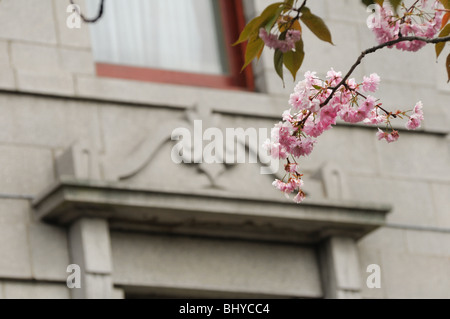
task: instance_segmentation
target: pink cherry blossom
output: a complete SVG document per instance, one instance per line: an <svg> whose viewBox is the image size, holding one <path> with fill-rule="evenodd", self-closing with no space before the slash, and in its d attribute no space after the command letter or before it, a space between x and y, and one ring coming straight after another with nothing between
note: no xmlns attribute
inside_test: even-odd
<svg viewBox="0 0 450 319"><path fill-rule="evenodd" d="M278 49L284 53L291 51L295 48L296 42L300 41L301 37L301 32L298 30L289 29L286 34L285 40L280 40L275 34L269 33L262 27L259 32L259 36L264 42L267 47L274 49Z"/></svg>
<svg viewBox="0 0 450 319"><path fill-rule="evenodd" d="M300 204L298 203L302 203L305 199L305 195L303 191L300 191L294 198L294 202Z"/></svg>
<svg viewBox="0 0 450 319"><path fill-rule="evenodd" d="M365 76L363 79L363 90L366 92L375 92L379 89L378 88L380 82L380 78L377 74L373 73L368 77Z"/></svg>
<svg viewBox="0 0 450 319"><path fill-rule="evenodd" d="M369 114L365 120L363 122L368 125L377 125L386 122L387 117L385 115L381 114L382 115L378 114L378 113L376 109L373 109Z"/></svg>
<svg viewBox="0 0 450 319"><path fill-rule="evenodd" d="M301 140L297 140L295 144L291 145L290 152L293 156L297 157L304 156L309 156L312 152L314 147L315 141L310 138L304 138Z"/></svg>
<svg viewBox="0 0 450 319"><path fill-rule="evenodd" d="M327 74L327 79L332 87L336 85L342 81L342 72L336 72L332 67L331 69Z"/></svg>
<svg viewBox="0 0 450 319"><path fill-rule="evenodd" d="M321 80L317 77L315 72L305 72L305 78L296 85L290 97L289 102L291 109L284 111L282 115L282 121L276 124L272 130L271 138L264 145L274 159L289 159L285 165L286 179L276 181L272 184L286 195L297 191L294 201L300 203L305 199L305 193L301 190L303 182L299 166L291 162L289 158L299 158L303 156L309 156L313 151L318 138L325 132L334 126L339 116L344 122L355 123L363 122L370 125L378 125L385 122L389 128L391 120L407 116L406 112L399 111L391 113L381 108L381 103L377 104L379 100L371 95L366 96L360 92L376 92L380 83L380 77L374 73L363 78L361 83L353 79L348 80L345 85L341 85L334 93L333 97L328 99L335 86L342 82L342 74L332 69L327 73L326 80ZM422 102L417 102L407 124L407 129L414 129L420 126L423 117ZM397 130L385 131L378 129L377 138L392 144L400 138Z"/></svg>
<svg viewBox="0 0 450 319"><path fill-rule="evenodd" d="M427 1L422 1L410 10L407 15L400 19L394 15L387 1L380 9L380 17L374 18L372 29L375 34L377 39L380 44L399 39L400 35L405 37L408 36L413 36L429 38L434 38L439 31L442 24L442 20L444 12L442 4L438 1L434 1L430 9ZM415 41L403 41L395 44L395 47L400 50L415 52L427 45L424 41ZM430 14L428 10L433 10L435 14Z"/></svg>
<svg viewBox="0 0 450 319"><path fill-rule="evenodd" d="M298 169L298 164L292 163L290 163L285 165L285 171L289 173L296 173Z"/></svg>
<svg viewBox="0 0 450 319"><path fill-rule="evenodd" d="M378 131L376 135L379 140L385 140L389 143L391 143L395 142L399 139L399 135L398 131L395 131L395 130L390 133L384 132L380 129L378 129Z"/></svg>
<svg viewBox="0 0 450 319"><path fill-rule="evenodd" d="M415 107L413 113L414 111L414 114L410 116L409 120L406 124L406 128L409 130L415 130L421 127L421 124L424 119L423 109L422 111L423 106L422 102L418 102Z"/></svg>

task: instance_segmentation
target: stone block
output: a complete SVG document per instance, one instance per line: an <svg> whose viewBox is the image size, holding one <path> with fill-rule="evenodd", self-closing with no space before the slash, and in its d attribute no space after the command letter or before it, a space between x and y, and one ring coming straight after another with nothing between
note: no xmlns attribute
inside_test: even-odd
<svg viewBox="0 0 450 319"><path fill-rule="evenodd" d="M77 95L83 97L89 98L104 99L108 101L112 101L130 103L136 103L160 107L182 109L192 109L196 106L206 107L219 112L223 112L229 114L270 116L280 117L282 113L287 107L287 101L286 97L273 96L249 92L232 91L211 89L206 90L201 88L185 86L153 83L146 83L135 81L116 79L95 77L84 75L76 75L77 83Z"/></svg>
<svg viewBox="0 0 450 319"><path fill-rule="evenodd" d="M0 256L3 256L0 259L0 277L7 278L21 278L19 279L31 278L31 263L29 251L30 247L28 241L27 226L18 224L14 225L10 225L0 224Z"/></svg>
<svg viewBox="0 0 450 319"><path fill-rule="evenodd" d="M365 248L367 247L359 245L359 257L361 269L361 278L362 283L361 290L361 295L363 299L385 299L385 287L383 281L383 270L381 273L381 288L369 288L367 281L372 272L367 272L369 265L376 265L380 266L382 270L383 268L381 261L381 254L379 250L375 248L373 249Z"/></svg>
<svg viewBox="0 0 450 319"><path fill-rule="evenodd" d="M28 200L4 199L0 199L0 224L7 225L13 225L20 224L22 225L30 223L30 205Z"/></svg>
<svg viewBox="0 0 450 319"><path fill-rule="evenodd" d="M10 143L32 145L39 147L43 147L60 148L65 149L74 144L80 142L92 143L94 146L100 144L98 120L97 115L97 105L95 104L72 101L65 99L58 99L41 97L17 95L5 94L0 94L0 126L3 128L0 131L0 141L3 143Z"/></svg>
<svg viewBox="0 0 450 319"><path fill-rule="evenodd" d="M446 71L445 65L446 57L444 53L443 53L441 57L439 58L439 62L438 64L434 66L433 70L435 75L435 82L439 91L448 94L450 93L450 86L448 82L449 76L448 78L448 74ZM448 48L448 43L447 46Z"/></svg>
<svg viewBox="0 0 450 319"><path fill-rule="evenodd" d="M72 289L72 298L77 299L115 299L112 290L112 283L111 276L107 275L84 273L82 277L81 289Z"/></svg>
<svg viewBox="0 0 450 319"><path fill-rule="evenodd" d="M57 41L52 0L40 0L38 6L34 0L5 0L0 2L0 21L2 21L2 26L0 29L0 38L50 44L56 44Z"/></svg>
<svg viewBox="0 0 450 319"><path fill-rule="evenodd" d="M18 42L12 42L11 46L12 64L17 70L32 73L36 73L44 75L49 75L57 72L61 70L61 66L60 59L57 47L39 44L22 43Z"/></svg>
<svg viewBox="0 0 450 319"><path fill-rule="evenodd" d="M434 60L435 55L433 46L428 46L417 52L406 52L395 49L386 49L378 51L370 56L366 57L364 61L364 69L375 70L382 79L387 79L392 81L396 81L400 83L406 83L422 85L430 87L435 82L436 74L435 76L436 68Z"/></svg>
<svg viewBox="0 0 450 319"><path fill-rule="evenodd" d="M316 145L312 155L303 160L302 166L312 169L317 169L322 166L328 161L341 168L343 174L375 174L379 172L376 145L375 147L376 140L375 133L367 129L354 127L339 126L334 128L320 137L320 142Z"/></svg>
<svg viewBox="0 0 450 319"><path fill-rule="evenodd" d="M343 21L352 23L358 22L360 23L364 21L366 17L365 13L366 9L364 5L359 1L347 0L336 1L330 0L326 0L325 4L321 5L322 7L326 7L330 15L329 14L330 19L339 21ZM367 13L367 18L369 15Z"/></svg>
<svg viewBox="0 0 450 319"><path fill-rule="evenodd" d="M17 85L19 90L29 92L44 94L60 95L64 96L68 95L72 95L75 93L74 88L74 82L73 78L71 74L65 72L51 73L48 74L36 72L23 71L21 70L17 72Z"/></svg>
<svg viewBox="0 0 450 319"><path fill-rule="evenodd" d="M308 247L236 241L199 239L180 237L150 236L127 233L113 233L111 235L114 265L113 279L117 285L143 286L182 288L190 288L221 291L232 291L238 293L249 293L264 294L272 296L301 296L322 297L321 283L318 266L314 250Z"/></svg>
<svg viewBox="0 0 450 319"><path fill-rule="evenodd" d="M304 32L305 54L305 59L302 68L303 72L300 72L298 80L303 80L303 73L308 70L318 72L319 75L323 75L332 68L336 71L341 71L344 75L355 62L361 51L358 41L354 40L358 38L358 28L359 26L343 22L331 21L326 23L332 33L334 46L326 42L320 40L308 30ZM361 82L363 71L359 68L351 75Z"/></svg>
<svg viewBox="0 0 450 319"><path fill-rule="evenodd" d="M448 213L448 209L450 205L450 187L449 183L431 183L432 198L434 203L434 208L438 225L443 228L450 229L450 214Z"/></svg>
<svg viewBox="0 0 450 319"><path fill-rule="evenodd" d="M256 77L256 84L258 91L264 93L274 95L279 95L284 97L287 101L290 95L294 91L295 83L289 71L284 68L284 86L282 81L279 77L271 65L263 69L259 73ZM271 55L270 57L273 61L273 51L269 51L262 54L267 55ZM297 80L302 80L303 74L299 72Z"/></svg>
<svg viewBox="0 0 450 319"><path fill-rule="evenodd" d="M87 146L79 143L70 147L57 156L56 161L56 170L58 177L68 176L76 179L95 180L101 180L101 174L100 172L101 168L98 151Z"/></svg>
<svg viewBox="0 0 450 319"><path fill-rule="evenodd" d="M444 137L414 133L408 133L404 132L401 136L398 142L393 144L383 143L380 142L376 143L379 155L381 167L383 168L383 175L392 177L395 176L409 178L411 177L425 179L423 178L445 181L449 181L450 171L450 153L448 150L448 143Z"/></svg>
<svg viewBox="0 0 450 319"><path fill-rule="evenodd" d="M445 97L438 95L434 87L413 84L382 79L379 89L375 95L380 98L388 111L404 110L404 111L413 109L417 102L422 101L424 106L425 121L423 123L421 128L429 132L448 132L448 122L450 117L450 113L445 106ZM405 129L406 120L398 120L391 122L395 128ZM366 73L377 72L374 69Z"/></svg>
<svg viewBox="0 0 450 319"><path fill-rule="evenodd" d="M63 284L38 283L16 282L5 282L4 285L5 298L8 299L69 299L70 297L69 289Z"/></svg>
<svg viewBox="0 0 450 319"><path fill-rule="evenodd" d="M384 279L386 298L405 299L423 299L433 298L446 299L450 298L450 291L448 288L450 285L450 278L449 273L450 265L450 261L448 257L439 257L420 255L392 253L393 252L382 252L382 271Z"/></svg>
<svg viewBox="0 0 450 319"><path fill-rule="evenodd" d="M107 221L100 219L81 219L72 225L69 231L69 243L71 251L71 262L79 265L85 273L101 274L108 274L112 272L111 255L111 245L109 237L109 227Z"/></svg>
<svg viewBox="0 0 450 319"><path fill-rule="evenodd" d="M66 271L67 267L70 263L69 256L67 238L65 229L38 223L40 224L32 224L30 227L30 239L33 277L39 280L45 280L66 281L68 274Z"/></svg>
<svg viewBox="0 0 450 319"><path fill-rule="evenodd" d="M399 180L388 178L368 177L353 175L347 178L351 197L362 201L379 202L385 202L391 204L394 209L387 217L389 223L412 225L419 225L436 226L436 217L434 212L430 189L429 185L425 182L404 180ZM402 161L398 157L395 161Z"/></svg>
<svg viewBox="0 0 450 319"><path fill-rule="evenodd" d="M11 65L10 57L9 52L9 45L7 41L0 40L0 67L6 67L4 66L10 67Z"/></svg>
<svg viewBox="0 0 450 319"><path fill-rule="evenodd" d="M13 69L11 67L7 66L0 66L0 88L3 89L9 90L14 89L16 89L16 84L15 73Z"/></svg>
<svg viewBox="0 0 450 319"><path fill-rule="evenodd" d="M351 298L360 298L361 283L359 259L356 243L352 238L340 237L331 237L323 243L320 248L320 256L322 275L322 279L325 291L325 297L334 299Z"/></svg>
<svg viewBox="0 0 450 319"><path fill-rule="evenodd" d="M0 186L0 192L24 195L34 195L41 192L55 181L55 176L54 171L52 154L50 150L30 147L0 146L0 172L0 179L2 182Z"/></svg>
<svg viewBox="0 0 450 319"><path fill-rule="evenodd" d="M450 257L450 232L444 233L446 232L419 231L410 230L406 232L406 238L408 245L408 249L411 253L419 255L441 257Z"/></svg>
<svg viewBox="0 0 450 319"><path fill-rule="evenodd" d="M123 289L115 288L114 287L112 294L112 299L125 299L125 291Z"/></svg>
<svg viewBox="0 0 450 319"><path fill-rule="evenodd" d="M146 83L142 82L109 78L102 78L84 75L76 76L77 80L77 93L79 96L96 98L125 102L143 103L151 105L183 107L189 106L192 107L203 93L201 89L182 86L163 84Z"/></svg>
<svg viewBox="0 0 450 319"><path fill-rule="evenodd" d="M401 229L397 229L384 227L374 231L363 238L358 242L358 246L361 251L382 251L403 253L407 253L408 249L406 239L406 231Z"/></svg>
<svg viewBox="0 0 450 319"><path fill-rule="evenodd" d="M86 49L90 49L91 46L89 29L90 31L89 25L82 23L80 28L75 28L71 29L67 27L67 19L71 13L68 13L67 10L69 3L64 1L56 0L52 0L53 2L56 14L55 16L56 20L56 27L58 31L58 43L66 47L73 47ZM90 15L86 11L86 6L84 0L75 2L80 6L83 13Z"/></svg>
<svg viewBox="0 0 450 319"><path fill-rule="evenodd" d="M95 62L91 51L86 50L74 49L60 49L59 52L61 60L61 65L63 69L72 73L79 74L84 74L95 75Z"/></svg>

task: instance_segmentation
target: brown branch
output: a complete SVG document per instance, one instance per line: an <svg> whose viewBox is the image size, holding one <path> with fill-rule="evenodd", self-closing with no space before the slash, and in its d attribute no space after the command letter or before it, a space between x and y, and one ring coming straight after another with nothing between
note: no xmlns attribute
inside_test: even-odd
<svg viewBox="0 0 450 319"><path fill-rule="evenodd" d="M355 63L344 77L341 82L332 89L332 91L328 97L321 105L322 108L329 103L339 88L345 84L355 70L361 63L365 56L375 52L386 47L392 46L398 43L408 41L420 41L425 42L431 44L435 44L445 42L450 42L450 36L438 38L431 39L423 37L410 36L408 37L404 37L384 43L366 50L362 52Z"/></svg>
<svg viewBox="0 0 450 319"><path fill-rule="evenodd" d="M302 4L299 8L295 9L292 10L297 12L297 14L293 19L292 21L299 20L301 13L302 9L306 6L307 2L307 0L304 0Z"/></svg>
<svg viewBox="0 0 450 319"><path fill-rule="evenodd" d="M98 21L103 15L104 11L104 0L101 0L101 1L98 13L96 17L92 18L87 18L79 11L78 7L76 7L76 11L84 22L87 23L94 23ZM70 0L70 4L75 5L74 0Z"/></svg>
<svg viewBox="0 0 450 319"><path fill-rule="evenodd" d="M356 89L353 89L348 86L347 83L345 83L341 86L344 86L347 90L351 91L358 96L359 96L367 100L368 98L367 96L361 93ZM375 106L384 112L387 114L385 115L391 116L395 118L397 118L397 115L396 115L391 112L389 112L382 107L381 108L381 104ZM333 87L332 87L327 88L332 90L335 88Z"/></svg>

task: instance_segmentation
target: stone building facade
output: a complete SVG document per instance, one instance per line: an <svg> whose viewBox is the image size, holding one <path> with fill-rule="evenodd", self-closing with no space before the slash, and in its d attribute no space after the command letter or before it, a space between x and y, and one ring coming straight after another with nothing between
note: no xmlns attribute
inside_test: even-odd
<svg viewBox="0 0 450 319"><path fill-rule="evenodd" d="M422 131L402 132L396 145L377 142L373 128L340 124L322 137L311 157L303 161L309 200L299 206L288 201L270 186L274 176L260 175L260 164L174 164L169 155L174 144L169 138L173 127L190 127L196 118L218 128L270 128L280 117L293 86L291 79L284 88L273 70L271 54L265 54L253 70L256 88L253 92L129 80L97 76L92 48L90 28L70 29L66 26L68 0L1 0L0 10L0 298L120 298L195 297L378 298L450 298L450 159L449 155L450 91L442 61L436 65L433 47L428 47L415 54L387 50L368 57L355 73L356 78L376 71L384 80L378 96L389 106L407 108L422 99L427 119ZM362 50L374 45L375 41L365 22L368 15L359 0L323 0L310 2L312 10L327 20L334 37L335 48L321 42L305 30L306 58L302 70L314 70L323 75L330 67L347 71ZM369 265L379 265L381 270L381 288L370 289L366 283ZM67 266L77 264L81 270L81 289L69 289ZM270 0L244 0L246 19L263 9Z"/></svg>

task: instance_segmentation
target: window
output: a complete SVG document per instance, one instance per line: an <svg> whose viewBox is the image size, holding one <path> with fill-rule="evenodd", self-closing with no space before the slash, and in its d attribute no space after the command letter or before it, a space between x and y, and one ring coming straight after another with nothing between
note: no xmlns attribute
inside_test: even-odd
<svg viewBox="0 0 450 319"><path fill-rule="evenodd" d="M250 68L241 73L240 69L243 64L243 47L230 47L232 43L238 38L239 32L245 24L241 0L115 0L106 2L104 16L95 24L91 24L91 33L93 53L97 64L97 75L102 76L168 83L224 88L253 89L253 80ZM87 1L88 13L95 16L98 7L98 1Z"/></svg>

